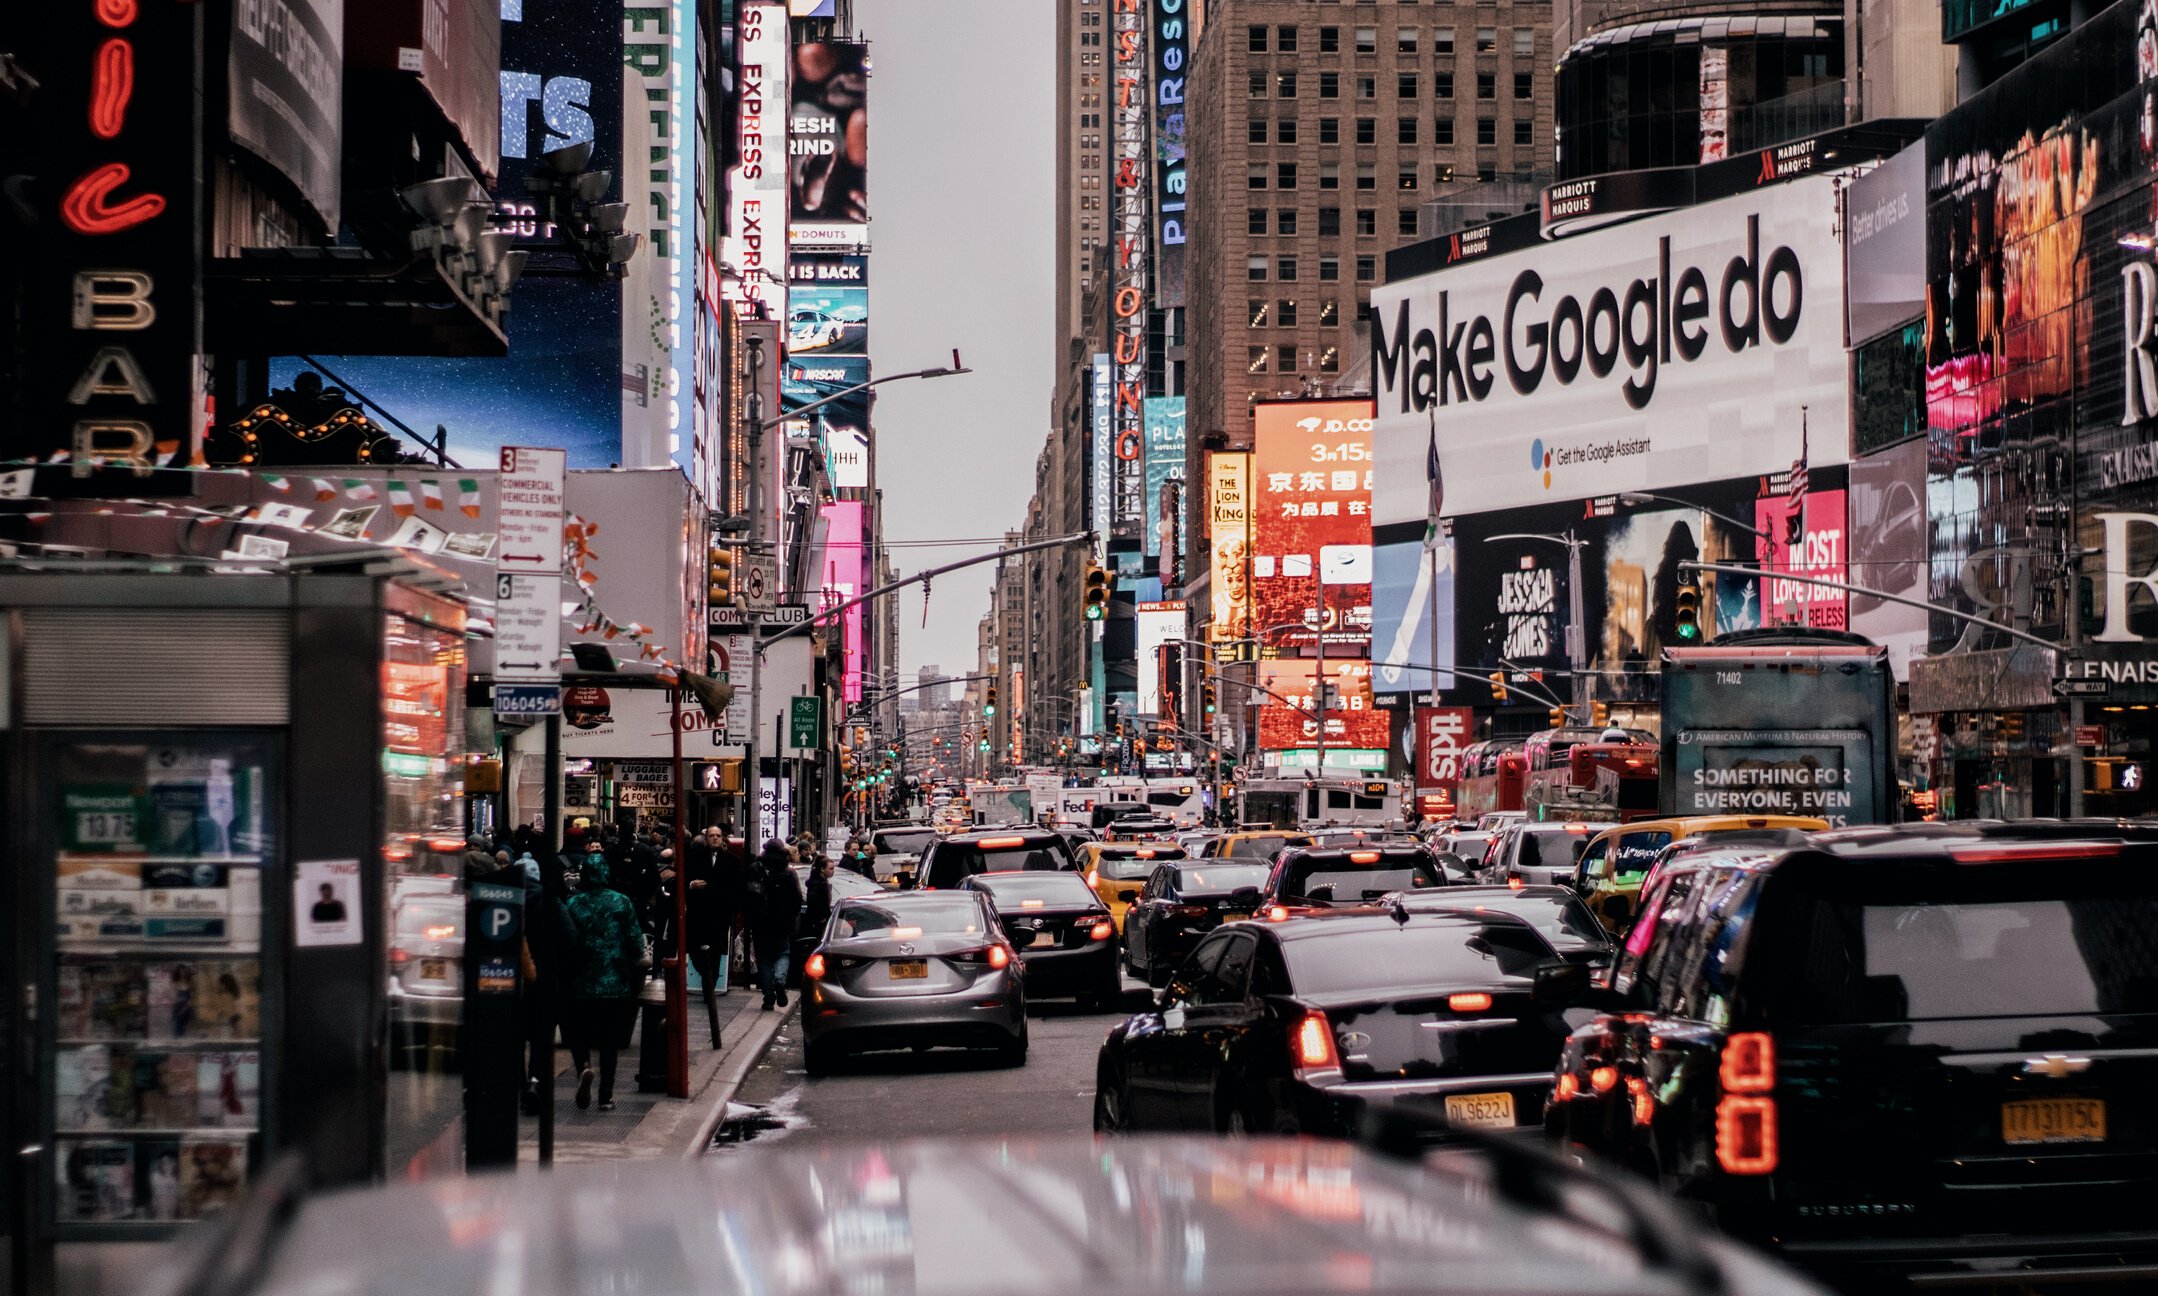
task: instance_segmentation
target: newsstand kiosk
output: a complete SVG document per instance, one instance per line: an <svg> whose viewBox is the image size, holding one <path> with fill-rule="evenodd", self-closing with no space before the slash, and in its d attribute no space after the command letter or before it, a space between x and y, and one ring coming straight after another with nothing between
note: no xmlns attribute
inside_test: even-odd
<svg viewBox="0 0 2158 1296"><path fill-rule="evenodd" d="M282 1152L299 1152L314 1186L458 1168L458 1077L389 1051L405 910L420 897L453 890L462 835L464 611L433 570L387 555L326 568L181 563L45 562L0 568L0 735L5 741L7 865L0 883L12 984L0 1046L10 1158L4 1184L14 1292L132 1291L151 1248L227 1202Z"/></svg>

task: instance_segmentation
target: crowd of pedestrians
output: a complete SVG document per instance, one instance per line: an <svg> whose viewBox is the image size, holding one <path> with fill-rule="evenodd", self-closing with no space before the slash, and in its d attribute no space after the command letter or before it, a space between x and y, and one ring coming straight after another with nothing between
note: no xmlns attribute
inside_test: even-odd
<svg viewBox="0 0 2158 1296"><path fill-rule="evenodd" d="M785 1007L793 941L806 921L821 926L831 913L831 865L812 833L767 841L753 859L724 822L689 837L682 860L675 859L671 827L624 834L607 824L569 833L558 853L531 827L519 827L500 841L480 833L470 836L461 862L466 881L510 882L524 887L526 902L522 1020L526 1063L525 1111L535 1113L550 1083L543 1074L557 1029L578 1074L577 1107L612 1110L618 1059L630 1042L644 985L681 944L699 985L713 1049L722 1045L718 998L734 984L760 990L764 1011ZM676 887L682 887L683 925L677 930ZM805 860L810 864L806 888L793 866Z"/></svg>

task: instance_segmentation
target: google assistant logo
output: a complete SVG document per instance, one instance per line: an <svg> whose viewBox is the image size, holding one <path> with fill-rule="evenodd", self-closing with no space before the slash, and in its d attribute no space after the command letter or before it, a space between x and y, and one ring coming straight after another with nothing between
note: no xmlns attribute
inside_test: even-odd
<svg viewBox="0 0 2158 1296"><path fill-rule="evenodd" d="M1551 475L1552 455L1545 447L1541 439L1537 438L1532 442L1531 453L1531 470L1541 472L1543 486L1548 490L1551 486Z"/></svg>

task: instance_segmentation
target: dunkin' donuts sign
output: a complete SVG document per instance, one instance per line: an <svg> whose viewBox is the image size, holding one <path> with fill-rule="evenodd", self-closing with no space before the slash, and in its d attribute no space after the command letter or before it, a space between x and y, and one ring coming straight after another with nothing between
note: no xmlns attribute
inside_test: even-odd
<svg viewBox="0 0 2158 1296"><path fill-rule="evenodd" d="M1379 454L1375 519L1380 526L1422 520L1429 494L1426 455L1434 425L1448 513L1466 513L1783 471L1799 456L1802 405L1811 424L1810 464L1843 463L1847 436L1841 256L1836 237L1834 182L1822 176L1638 220L1385 285L1371 294Z"/></svg>

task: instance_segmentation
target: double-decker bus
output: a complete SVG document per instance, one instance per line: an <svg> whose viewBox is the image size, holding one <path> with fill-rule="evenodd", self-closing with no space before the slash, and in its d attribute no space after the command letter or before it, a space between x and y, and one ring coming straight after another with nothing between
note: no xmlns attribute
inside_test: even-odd
<svg viewBox="0 0 2158 1296"><path fill-rule="evenodd" d="M1460 775L1454 793L1456 819L1473 822L1483 814L1499 811L1518 811L1523 810L1527 764L1519 742L1510 740L1488 740L1465 747L1459 761Z"/></svg>

